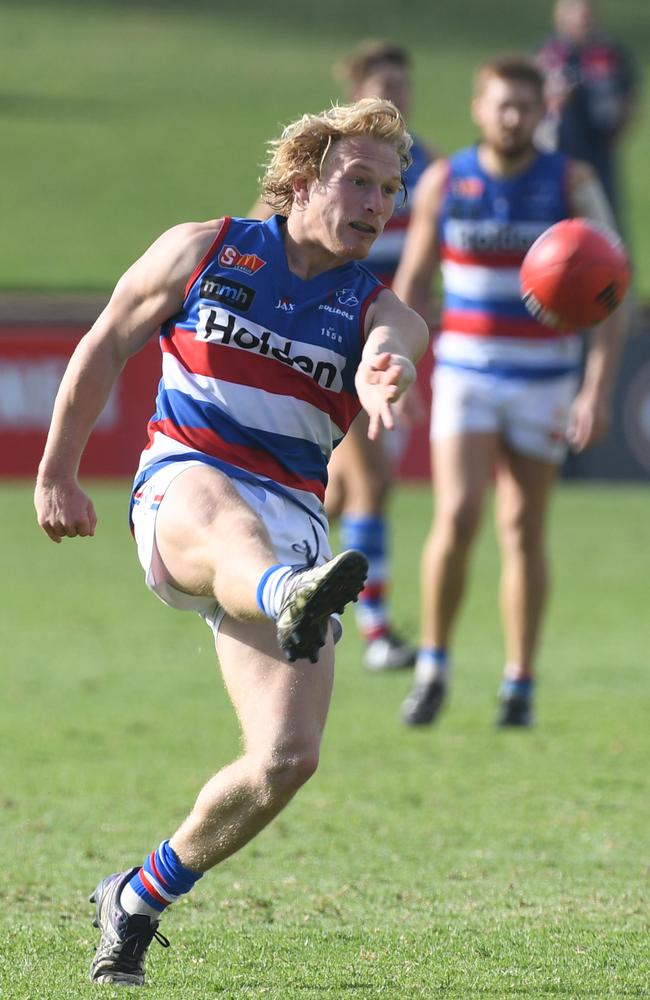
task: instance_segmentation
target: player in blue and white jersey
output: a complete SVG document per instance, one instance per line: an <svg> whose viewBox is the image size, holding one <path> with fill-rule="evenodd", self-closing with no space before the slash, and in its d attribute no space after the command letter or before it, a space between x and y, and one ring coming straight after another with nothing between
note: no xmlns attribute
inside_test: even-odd
<svg viewBox="0 0 650 1000"><path fill-rule="evenodd" d="M515 55L490 62L478 71L472 111L482 136L478 144L432 166L423 177L417 193L407 243L394 286L398 294L426 318L434 273L441 263L444 295L441 333L437 341L431 430L432 462L435 478L435 516L422 561L422 624L414 687L403 706L403 720L410 725L430 723L439 711L447 691L450 666L449 643L464 592L469 557L487 492L496 469L497 526L502 558L501 605L506 651L499 720L500 725L528 725L532 718L535 659L547 589L545 523L552 486L568 445L579 451L599 439L608 425L613 385L625 319L621 309L593 332L579 392L580 342L577 332L559 335L530 317L519 295L519 267L528 248L542 231L566 216L585 216L610 225L614 223L603 191L591 167L560 155L539 153L532 138L544 112L543 77L535 64Z"/></svg>
<svg viewBox="0 0 650 1000"><path fill-rule="evenodd" d="M392 215L409 161L410 138L394 105L374 99L299 118L274 144L262 193L278 214L267 223L232 218L180 225L163 234L120 279L106 309L76 348L60 386L34 496L39 523L53 541L94 534L96 518L92 502L78 484L77 471L85 443L125 362L160 330L162 379L133 491L132 526L148 585L167 605L197 611L212 629L224 681L242 728L244 753L207 782L182 825L140 864L102 879L92 896L101 937L90 972L93 982L142 986L146 951L154 937L165 943L158 930L160 914L209 870L248 842L280 811L315 770L332 687L337 621L330 618L361 591L367 567L365 556L351 549L332 559L323 507L329 455L361 406L368 414L371 437L393 424L392 406L411 383L429 336L424 322L360 264Z"/></svg>
<svg viewBox="0 0 650 1000"><path fill-rule="evenodd" d="M326 507L330 516L339 516L341 543L364 552L369 562L368 578L355 608L355 617L365 643L363 662L367 669L377 671L406 667L414 664L416 651L412 642L404 641L395 630L391 617L389 600L390 580L390 527L387 515L387 504L392 486L397 455L408 429L399 427L375 441L368 438L366 418L362 412L353 424L347 437L335 451L330 462ZM386 40L365 40L336 68L349 98L355 100L372 96L392 101L408 123L413 97L411 56L404 47ZM381 235L374 243L365 262L371 271L390 287L399 263L409 222L411 198L421 175L435 157L434 150L415 136L411 150L412 162L405 176L409 197L394 213Z"/></svg>

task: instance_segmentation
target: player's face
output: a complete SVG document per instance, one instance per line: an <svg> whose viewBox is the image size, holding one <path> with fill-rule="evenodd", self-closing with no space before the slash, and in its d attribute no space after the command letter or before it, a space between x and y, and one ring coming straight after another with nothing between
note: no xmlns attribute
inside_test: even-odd
<svg viewBox="0 0 650 1000"><path fill-rule="evenodd" d="M375 97L391 101L398 109L406 121L410 113L411 97L411 85L409 72L404 68L386 61L381 64L355 88L353 96L354 100L371 97Z"/></svg>
<svg viewBox="0 0 650 1000"><path fill-rule="evenodd" d="M400 163L398 154L392 146L386 142L366 136L340 138L332 147L325 158L320 177L309 184L309 199L305 210L308 214L308 227L313 239L334 256L350 259L364 259L394 211L396 199L401 191Z"/></svg>
<svg viewBox="0 0 650 1000"><path fill-rule="evenodd" d="M544 103L534 87L523 81L510 81L491 76L486 82L482 91L475 99L472 106L473 119L481 130L485 143L506 159L517 159L532 149L534 134L544 114Z"/></svg>

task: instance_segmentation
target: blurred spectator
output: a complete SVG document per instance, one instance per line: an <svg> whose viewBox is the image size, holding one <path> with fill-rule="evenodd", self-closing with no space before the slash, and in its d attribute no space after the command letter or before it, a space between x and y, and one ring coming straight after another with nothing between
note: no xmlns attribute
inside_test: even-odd
<svg viewBox="0 0 650 1000"><path fill-rule="evenodd" d="M620 195L616 161L618 143L630 119L636 95L636 75L629 52L599 29L594 4L587 0L556 0L553 13L555 31L538 49L538 58L547 78L547 98L549 105L549 115L544 128L544 145L591 164L597 172L620 225Z"/></svg>

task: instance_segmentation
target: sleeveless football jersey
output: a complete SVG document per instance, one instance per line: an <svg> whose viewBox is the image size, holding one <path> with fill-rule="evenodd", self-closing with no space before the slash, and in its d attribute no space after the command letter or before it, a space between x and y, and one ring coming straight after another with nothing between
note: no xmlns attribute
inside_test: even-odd
<svg viewBox="0 0 650 1000"><path fill-rule="evenodd" d="M498 375L531 378L548 378L579 370L580 338L574 333L560 335L535 320L528 312L520 296L519 269L528 248L540 234L552 224L570 215L566 180L568 160L562 155L540 153L529 168L515 178L493 178L481 168L476 145L453 155L439 222L442 276L444 293L441 334L434 348L438 363L482 370Z"/></svg>
<svg viewBox="0 0 650 1000"><path fill-rule="evenodd" d="M324 496L329 456L360 408L353 382L364 342L364 324L367 307L384 286L362 266L353 261L303 281L288 269L282 234L283 218L277 216L265 222L226 218L219 234L189 280L182 309L161 327L162 372L155 412L148 425L149 443L143 452L135 482L136 491L158 469L169 462L198 459L226 471L231 477L260 477L310 509L318 509Z"/></svg>
<svg viewBox="0 0 650 1000"><path fill-rule="evenodd" d="M412 162L404 175L410 199L404 206L398 207L385 227L383 232L374 243L367 258L364 262L374 274L387 285L391 284L398 266L405 240L410 217L410 200L418 180L432 159L429 150L415 137L411 149Z"/></svg>

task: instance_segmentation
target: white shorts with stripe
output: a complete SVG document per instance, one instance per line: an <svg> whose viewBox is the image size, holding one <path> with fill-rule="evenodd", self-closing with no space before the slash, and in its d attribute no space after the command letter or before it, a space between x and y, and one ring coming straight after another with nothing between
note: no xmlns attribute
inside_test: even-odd
<svg viewBox="0 0 650 1000"><path fill-rule="evenodd" d="M433 402L431 414L431 441L440 440L454 435L475 432L498 432L513 450L527 456L555 464L563 462L567 449L566 435L570 406L578 388L579 376L573 373L544 378L507 377L442 363L435 367L433 378Z"/></svg>
<svg viewBox="0 0 650 1000"><path fill-rule="evenodd" d="M197 612L211 628L216 638L221 623L226 613L214 598L191 595L181 591L172 584L156 544L155 529L157 512L169 486L178 475L190 467L203 464L197 460L170 463L159 470L134 494L132 521L139 559L145 573L146 584L161 601L173 608ZM269 489L262 480L258 482L237 479L233 477L230 481L242 498L258 515L267 529L279 562L294 565L303 564L310 553L316 556L315 563L320 565L332 557L325 516L317 518L285 496ZM332 616L332 624L335 641L341 637L342 629L338 616Z"/></svg>

